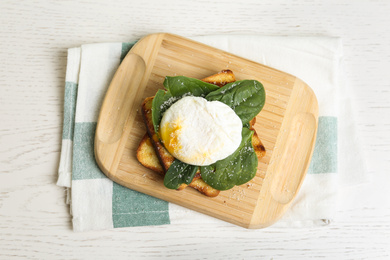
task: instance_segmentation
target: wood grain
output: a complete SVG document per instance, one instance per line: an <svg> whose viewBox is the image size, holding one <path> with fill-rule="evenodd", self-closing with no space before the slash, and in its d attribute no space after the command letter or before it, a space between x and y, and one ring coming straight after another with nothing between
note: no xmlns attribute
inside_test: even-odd
<svg viewBox="0 0 390 260"><path fill-rule="evenodd" d="M371 1L367 0L327 2L295 0L291 4L268 0L262 1L250 0L242 2L233 0L184 2L164 1L117 1L111 2L86 0L82 1L51 2L43 0L26 1L0 1L0 127L0 259L130 259L210 259L390 259L390 200L382 197L383 191L388 189L390 162L390 80L388 71L390 67L390 35L387 28L390 23L390 3L386 0ZM69 210L65 203L65 190L55 186L58 165L62 127L63 93L66 64L66 49L87 43L117 41L131 41L147 34L164 31L187 36L209 34L247 34L313 36L319 35L343 37L346 74L348 79L362 146L365 152L372 183L358 187L360 194L352 196L348 190L343 191L341 205L335 222L328 226L296 229L276 226L257 231L244 229L225 223L205 223L200 226L179 225L171 226L129 228L103 232L75 233L71 231Z"/></svg>

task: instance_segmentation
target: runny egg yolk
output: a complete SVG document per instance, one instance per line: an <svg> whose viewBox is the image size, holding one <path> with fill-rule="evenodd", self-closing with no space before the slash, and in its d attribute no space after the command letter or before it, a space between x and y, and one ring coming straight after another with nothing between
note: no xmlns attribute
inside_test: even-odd
<svg viewBox="0 0 390 260"><path fill-rule="evenodd" d="M174 154L179 152L182 148L182 146L178 140L181 132L182 126L181 128L180 120L175 121L177 122L170 123L166 123L166 124L162 126L160 133L161 139L164 140L164 144L169 153Z"/></svg>
<svg viewBox="0 0 390 260"><path fill-rule="evenodd" d="M170 154L183 162L193 165L209 165L225 158L233 153L238 147L241 142L241 138L242 124L241 120L231 108L222 102L216 101L208 101L201 97L184 97L175 103L165 112L161 121L159 134L163 144Z"/></svg>

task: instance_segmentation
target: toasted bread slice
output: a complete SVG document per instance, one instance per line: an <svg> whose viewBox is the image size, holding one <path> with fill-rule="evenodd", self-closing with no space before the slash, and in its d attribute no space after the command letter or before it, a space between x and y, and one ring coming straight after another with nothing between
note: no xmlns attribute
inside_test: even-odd
<svg viewBox="0 0 390 260"><path fill-rule="evenodd" d="M252 144L256 154L259 160L263 157L265 156L266 152L265 148L260 139L256 131L253 127L256 122L256 117L254 117L249 123L250 127L251 128L249 129L254 131L252 138Z"/></svg>
<svg viewBox="0 0 390 260"><path fill-rule="evenodd" d="M202 81L219 86L220 87L221 87L229 83L236 81L234 73L230 70L222 70L222 71L218 73L207 77L203 79L202 80Z"/></svg>
<svg viewBox="0 0 390 260"><path fill-rule="evenodd" d="M147 132L141 141L137 150L137 158L142 165L160 174L164 175L174 160L175 158L168 152L160 141L154 130L151 108L152 108L153 96L145 99L142 105L142 113L145 124L146 124ZM228 70L225 70L201 80L203 81L220 86L220 87L235 81L235 77L232 71ZM220 191L213 188L204 182L201 178L199 169L192 182L188 186L192 187L207 196L214 197L218 195ZM255 152L259 159L265 155L265 149L260 140L256 132L253 128L256 120L253 118L250 123L250 128L255 131L252 138L252 142ZM177 189L180 190L184 189L187 185L183 184Z"/></svg>
<svg viewBox="0 0 390 260"><path fill-rule="evenodd" d="M148 168L160 174L160 175L164 175L164 171L158 158L149 136L146 132L140 143L137 150L136 155L137 158L140 163L147 168Z"/></svg>

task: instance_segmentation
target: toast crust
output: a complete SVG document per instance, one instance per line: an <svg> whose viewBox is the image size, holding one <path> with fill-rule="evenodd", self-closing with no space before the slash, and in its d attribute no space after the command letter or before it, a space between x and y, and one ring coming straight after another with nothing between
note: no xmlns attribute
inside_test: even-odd
<svg viewBox="0 0 390 260"><path fill-rule="evenodd" d="M162 175L163 176L175 159L165 148L163 144L160 141L156 133L155 134L152 118L152 107L153 97L147 97L142 104L142 115L146 126L147 132L142 139L137 150L137 159L142 165ZM192 181L189 185L183 184L176 190L181 190L188 186L194 188L203 194L210 197L218 196L220 191L213 188L202 180L199 169ZM205 78L201 80L221 87L227 84L235 81L235 76L231 70L223 70L223 71ZM256 154L259 159L265 156L266 151L253 126L256 122L256 118L253 118L250 122L250 129L254 131L252 138L252 143Z"/></svg>
<svg viewBox="0 0 390 260"><path fill-rule="evenodd" d="M215 74L202 79L201 80L208 83L216 85L220 87L221 87L229 83L236 81L234 73L230 70L222 70L222 71Z"/></svg>

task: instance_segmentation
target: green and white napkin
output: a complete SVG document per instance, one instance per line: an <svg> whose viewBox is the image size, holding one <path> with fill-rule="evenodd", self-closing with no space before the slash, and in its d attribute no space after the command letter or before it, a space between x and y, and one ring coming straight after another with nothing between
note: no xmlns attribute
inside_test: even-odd
<svg viewBox="0 0 390 260"><path fill-rule="evenodd" d="M319 102L320 114L316 146L308 174L297 197L289 210L277 225L290 226L326 225L334 219L338 192L339 187L356 185L367 181L363 158L356 137L352 113L342 77L342 45L340 39L321 37L280 37L237 35L191 37L193 39L243 57L292 74L304 80L315 92ZM81 231L137 226L183 223L216 223L221 221L213 218L123 187L109 180L98 168L94 159L93 144L96 124L100 107L107 88L121 61L134 44L134 43L111 43L89 44L68 50L68 56L65 89L63 133L58 185L67 188L74 230Z"/></svg>

